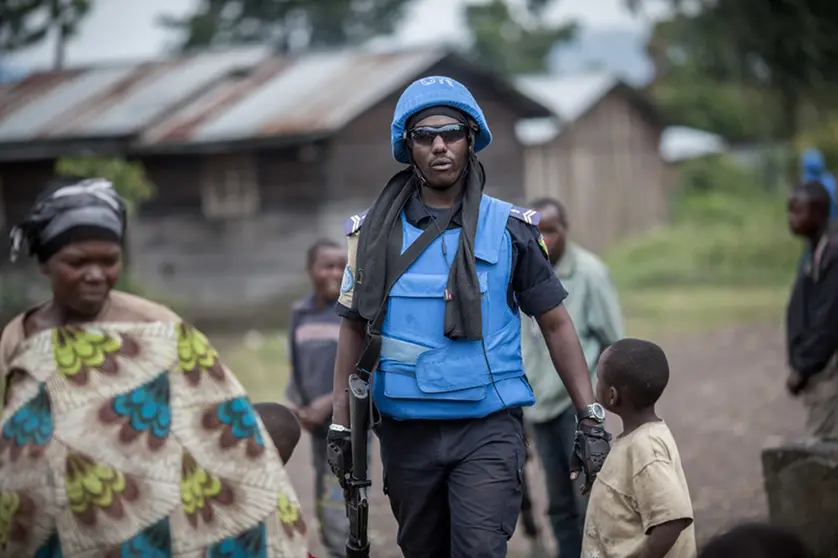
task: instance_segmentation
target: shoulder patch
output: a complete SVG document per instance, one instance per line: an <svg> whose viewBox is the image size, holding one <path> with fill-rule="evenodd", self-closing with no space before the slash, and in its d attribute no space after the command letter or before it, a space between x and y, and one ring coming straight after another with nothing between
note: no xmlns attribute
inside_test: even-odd
<svg viewBox="0 0 838 558"><path fill-rule="evenodd" d="M353 290L355 282L353 273L351 268L348 264L345 268L340 289L342 293L347 293Z"/></svg>
<svg viewBox="0 0 838 558"><path fill-rule="evenodd" d="M540 213L535 210L512 205L510 212L510 216L522 221L527 224L537 226L540 222Z"/></svg>
<svg viewBox="0 0 838 558"><path fill-rule="evenodd" d="M362 212L354 215L345 221L345 232L346 236L350 236L356 233L361 227L369 210L366 210Z"/></svg>
<svg viewBox="0 0 838 558"><path fill-rule="evenodd" d="M544 236L539 233L538 242L539 245L542 250L549 259L550 253L549 255L549 250L543 237Z"/></svg>

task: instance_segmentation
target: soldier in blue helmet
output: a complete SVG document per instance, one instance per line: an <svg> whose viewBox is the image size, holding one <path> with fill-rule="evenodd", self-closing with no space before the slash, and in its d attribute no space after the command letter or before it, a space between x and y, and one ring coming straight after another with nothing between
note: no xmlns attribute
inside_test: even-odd
<svg viewBox="0 0 838 558"><path fill-rule="evenodd" d="M333 423L327 436L331 444L349 453L347 380L354 371L371 382L373 400L382 418L378 427L384 471L384 489L399 525L398 542L405 557L504 557L520 512L525 451L521 409L535 402L522 368L520 310L536 318L547 341L556 369L567 387L579 419L574 460L574 475L584 474L588 488L609 452L610 435L604 429L604 410L595 401L587 366L573 325L562 302L567 294L553 271L537 227L539 214L483 194L485 173L475 154L490 145L492 136L483 113L467 88L451 78L435 76L417 80L404 91L396 106L391 132L394 159L408 166L393 177L369 210L346 221L349 254L337 310L342 317L335 370Z"/></svg>

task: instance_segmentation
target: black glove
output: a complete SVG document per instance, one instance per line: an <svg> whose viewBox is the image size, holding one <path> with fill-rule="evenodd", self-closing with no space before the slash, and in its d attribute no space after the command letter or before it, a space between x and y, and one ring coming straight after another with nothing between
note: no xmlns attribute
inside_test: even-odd
<svg viewBox="0 0 838 558"><path fill-rule="evenodd" d="M327 433L326 439L327 445L327 460L333 473L337 477L342 488L346 488L345 484L351 473L351 466L352 462L351 451L351 433L348 431L335 430L330 428Z"/></svg>
<svg viewBox="0 0 838 558"><path fill-rule="evenodd" d="M610 450L611 434L607 432L602 424L591 425L579 422L577 426L574 445L574 450L571 462L572 479L576 477L583 472L585 476L581 493L585 494L590 491L597 474L601 469Z"/></svg>

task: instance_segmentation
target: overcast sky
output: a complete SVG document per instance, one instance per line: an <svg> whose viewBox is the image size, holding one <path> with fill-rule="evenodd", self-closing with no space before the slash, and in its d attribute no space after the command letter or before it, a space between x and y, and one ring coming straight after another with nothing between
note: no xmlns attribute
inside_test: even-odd
<svg viewBox="0 0 838 558"><path fill-rule="evenodd" d="M157 24L158 17L163 14L182 15L190 12L198 0L94 0L93 10L82 26L79 35L68 45L67 65L78 65L107 61L131 59L146 59L159 55L173 39L172 35ZM418 0L393 40L398 44L411 45L432 42L442 36L447 41L455 41L463 37L463 23L460 12L462 4L470 0ZM550 20L561 21L575 19L587 27L598 28L643 29L649 25L649 18L659 14L661 9L647 9L647 15L642 18L634 17L624 6L624 0L559 0L550 14ZM52 42L45 42L35 48L20 52L11 57L12 64L33 69L50 65L52 54ZM509 0L513 3L524 0Z"/></svg>

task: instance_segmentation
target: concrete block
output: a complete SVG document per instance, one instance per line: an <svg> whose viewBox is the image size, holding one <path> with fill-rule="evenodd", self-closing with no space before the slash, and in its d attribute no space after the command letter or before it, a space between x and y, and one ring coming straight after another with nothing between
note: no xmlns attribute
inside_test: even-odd
<svg viewBox="0 0 838 558"><path fill-rule="evenodd" d="M762 452L762 466L770 520L775 524L789 529L799 535L816 555L825 558L838 558L838 443L812 440L775 441L765 446Z"/></svg>

